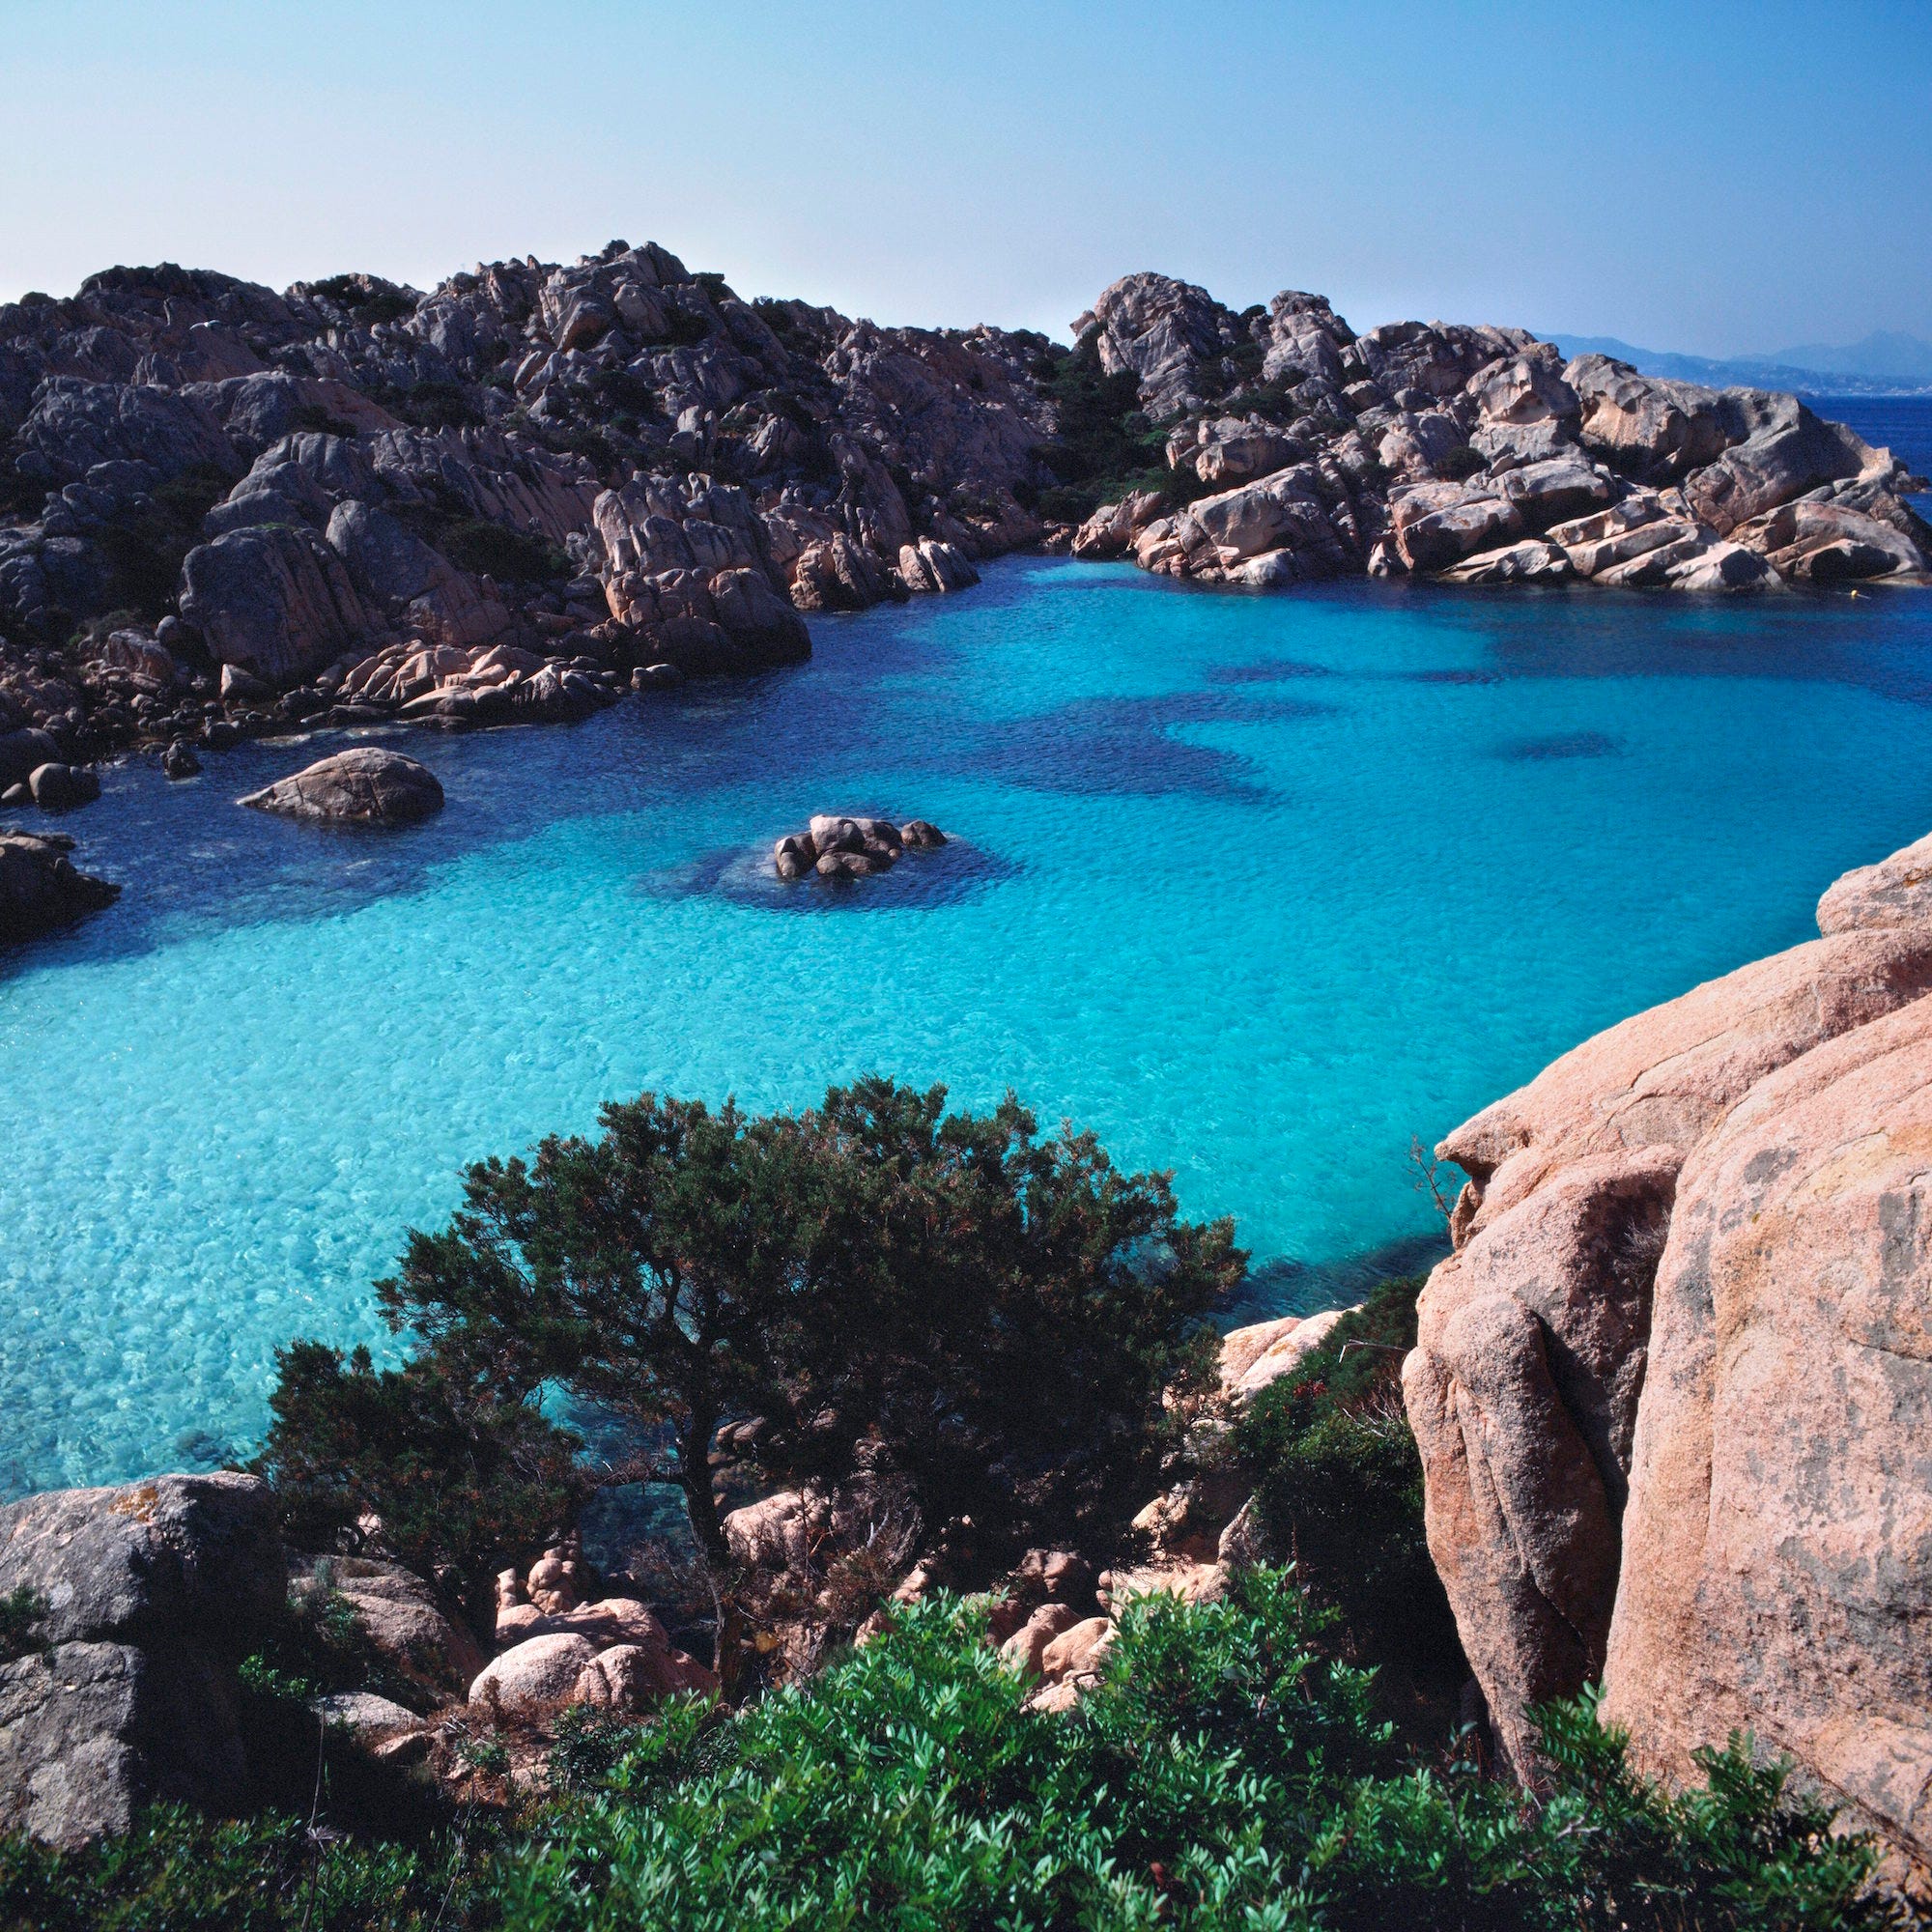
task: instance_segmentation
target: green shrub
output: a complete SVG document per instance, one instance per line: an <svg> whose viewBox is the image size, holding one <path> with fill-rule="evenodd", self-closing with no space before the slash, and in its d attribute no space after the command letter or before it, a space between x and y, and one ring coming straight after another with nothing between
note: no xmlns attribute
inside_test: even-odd
<svg viewBox="0 0 1932 1932"><path fill-rule="evenodd" d="M669 1450L657 1478L679 1488L696 1545L717 1571L728 1565L707 1457L715 1430L733 1415L770 1418L758 1451L768 1474L844 1476L857 1464L860 1444L911 1483L929 1521L966 1514L1016 1543L1081 1531L1147 1478L1172 1426L1160 1398L1176 1378L1206 1375L1207 1316L1245 1267L1228 1221L1200 1225L1179 1218L1168 1176L1119 1173L1092 1134L1045 1135L1011 1096L988 1115L946 1114L944 1088L922 1093L874 1077L828 1093L820 1109L763 1117L650 1095L603 1109L599 1140L547 1138L531 1162L488 1160L468 1170L463 1209L440 1234L412 1233L397 1278L378 1285L386 1317L425 1345L406 1375L488 1394L507 1414L546 1383L558 1383L628 1423L638 1443ZM389 1452L436 1464L405 1428L389 1436Z"/></svg>
<svg viewBox="0 0 1932 1932"><path fill-rule="evenodd" d="M463 518L441 525L435 540L444 555L461 569L493 577L503 583L540 582L570 575L573 568L567 555L539 532L523 531L484 519Z"/></svg>
<svg viewBox="0 0 1932 1932"><path fill-rule="evenodd" d="M172 611L185 555L202 541L202 520L226 496L232 479L213 466L195 466L157 485L150 496L136 501L100 530L96 541L108 569L107 602L126 608L150 623Z"/></svg>
<svg viewBox="0 0 1932 1932"><path fill-rule="evenodd" d="M1063 521L1080 521L1105 501L1118 500L1136 478L1164 464L1165 435L1141 411L1138 380L1130 369L1108 375L1101 370L1095 340L1090 336L1069 352L1043 355L1036 365L1036 381L1055 410L1056 435L1038 453L1058 482L1041 494L1042 512Z"/></svg>
<svg viewBox="0 0 1932 1932"><path fill-rule="evenodd" d="M405 291L373 278L346 273L323 279L310 285L311 292L348 310L353 320L364 327L401 320L414 313L417 299Z"/></svg>
<svg viewBox="0 0 1932 1932"><path fill-rule="evenodd" d="M1236 1428L1236 1454L1254 1479L1261 1523L1272 1547L1294 1557L1305 1579L1337 1607L1361 1655L1393 1660L1422 1683L1453 1690L1467 1674L1442 1585L1429 1556L1424 1533L1422 1468L1401 1401L1400 1364L1416 1334L1415 1304L1423 1277L1385 1281L1290 1375L1274 1381L1252 1400Z"/></svg>
<svg viewBox="0 0 1932 1932"><path fill-rule="evenodd" d="M268 1932L268 1928L306 1928L306 1932L365 1932L378 1927L403 1932L454 1932L501 1923L479 1895L473 1879L485 1868L471 1839L452 1836L425 1853L379 1843L320 1841L310 1835L305 1818L284 1815L239 1822L215 1822L172 1804L147 1812L128 1835L78 1852L61 1855L16 1837L0 1837L0 1927L6 1932Z"/></svg>
<svg viewBox="0 0 1932 1932"><path fill-rule="evenodd" d="M1485 472L1488 467L1486 459L1466 443L1454 447L1431 466L1435 475L1443 480L1460 481Z"/></svg>
<svg viewBox="0 0 1932 1932"><path fill-rule="evenodd" d="M1105 1684L1065 1719L1023 1709L1024 1686L1002 1668L957 1604L932 1603L898 1617L895 1631L803 1690L779 1693L711 1734L689 1704L669 1714L584 1804L553 1811L507 1853L491 1885L509 1926L578 1932L598 1928L950 1926L1426 1927L1856 1927L1889 1923L1889 1908L1861 1895L1874 1860L1868 1843L1831 1839L1823 1811L1790 1803L1779 1772L1754 1770L1743 1745L1709 1760L1709 1789L1670 1800L1627 1774L1619 1738L1599 1729L1587 1702L1559 1708L1549 1719L1560 1788L1543 1810L1476 1776L1409 1766L1375 1715L1370 1676L1322 1656L1323 1618L1276 1574L1250 1573L1228 1604L1185 1609L1163 1598L1129 1607Z"/></svg>
<svg viewBox="0 0 1932 1932"><path fill-rule="evenodd" d="M345 1355L319 1343L298 1341L277 1354L277 1381L270 1397L271 1425L256 1467L275 1487L288 1538L296 1548L327 1548L367 1510L382 1518L384 1540L402 1561L427 1576L446 1564L460 1577L466 1604L480 1626L489 1613L491 1577L499 1561L528 1562L573 1520L589 1489L577 1460L580 1438L551 1424L532 1401L506 1400L469 1385L431 1356L393 1370L378 1370L363 1348Z"/></svg>
<svg viewBox="0 0 1932 1932"><path fill-rule="evenodd" d="M606 1765L611 1740L580 1719L564 1750L582 1788L529 1810L502 1836L444 1832L413 1850L370 1841L315 1842L290 1818L213 1826L174 1808L151 1813L128 1840L64 1856L0 1839L0 1925L46 1927L497 1926L510 1932L1031 1927L1134 1929L1469 1927L1471 1932L1863 1931L1905 1923L1900 1906L1866 1889L1877 1859L1868 1839L1832 1836L1830 1813L1792 1795L1782 1769L1756 1765L1746 1741L1702 1757L1706 1785L1675 1798L1636 1780L1587 1698L1554 1708L1544 1719L1556 1789L1540 1807L1461 1767L1438 1771L1406 1761L1375 1713L1371 1675L1325 1656L1326 1619L1281 1573L1249 1572L1225 1604L1185 1607L1165 1597L1129 1605L1103 1682L1066 1718L1026 1710L1025 1686L983 1640L982 1617L954 1600L929 1600L810 1685L778 1693L729 1719L693 1698L672 1702Z"/></svg>
<svg viewBox="0 0 1932 1932"><path fill-rule="evenodd" d="M42 1626L48 1609L46 1600L29 1585L20 1585L0 1597L0 1664L11 1662L44 1648Z"/></svg>
<svg viewBox="0 0 1932 1932"><path fill-rule="evenodd" d="M371 400L404 422L425 430L458 429L480 426L487 418L465 385L452 382L422 382L407 386L386 383L370 383L366 391Z"/></svg>

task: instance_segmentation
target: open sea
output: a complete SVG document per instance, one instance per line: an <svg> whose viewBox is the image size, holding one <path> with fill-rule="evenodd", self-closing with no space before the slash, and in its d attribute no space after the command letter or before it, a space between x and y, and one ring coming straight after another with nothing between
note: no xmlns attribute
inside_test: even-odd
<svg viewBox="0 0 1932 1932"><path fill-rule="evenodd" d="M235 799L342 743L340 736L243 747L179 785L143 762L108 771L102 801L67 820L81 866L126 884L107 914L0 964L0 1079L10 1132L0 1174L0 1494L228 1461L257 1441L276 1346L299 1335L384 1344L370 1292L414 1226L448 1214L463 1161L592 1124L600 1101L652 1089L768 1106L809 1104L832 1082L875 1068L984 1105L1011 1087L1044 1119L1091 1125L1122 1162L1172 1169L1189 1212L1233 1215L1257 1263L1245 1312L1320 1306L1436 1252L1440 1223L1407 1155L1605 1024L1811 933L1814 898L1833 878L1932 830L1932 594L1905 591L1715 601L1586 591L1490 595L1363 583L1280 595L1196 590L1118 567L1035 559L994 565L980 590L813 624L814 660L757 681L631 700L578 726L392 739L439 772L448 808L427 826L384 835L324 831L238 810ZM820 809L930 817L954 843L846 892L769 877L769 843ZM1825 404L1825 410L1932 468L1932 403Z"/></svg>

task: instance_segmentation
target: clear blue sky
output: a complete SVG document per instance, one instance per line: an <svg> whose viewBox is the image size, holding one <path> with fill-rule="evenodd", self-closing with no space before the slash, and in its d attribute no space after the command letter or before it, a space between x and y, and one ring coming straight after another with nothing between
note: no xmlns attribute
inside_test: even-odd
<svg viewBox="0 0 1932 1932"><path fill-rule="evenodd" d="M171 259L275 283L359 267L418 284L500 254L570 259L613 238L655 239L749 294L796 294L886 320L1063 327L1116 274L1149 266L1201 281L1237 306L1290 285L1326 292L1358 327L1404 316L1489 319L1718 355L1900 327L1932 337L1932 3L1471 5L1050 4L645 4L259 0L244 5L0 0L0 299L36 288L63 295L105 264Z"/></svg>

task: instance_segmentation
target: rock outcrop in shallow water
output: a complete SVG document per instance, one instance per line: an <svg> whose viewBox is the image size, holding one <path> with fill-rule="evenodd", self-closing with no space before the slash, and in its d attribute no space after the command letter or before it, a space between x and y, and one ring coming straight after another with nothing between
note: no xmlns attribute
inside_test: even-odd
<svg viewBox="0 0 1932 1932"><path fill-rule="evenodd" d="M1601 1677L1606 1717L1627 1727L1643 1769L1689 1779L1693 1749L1746 1728L1883 1833L1908 1861L1932 1865L1932 908L1921 895L1924 842L1833 885L1818 908L1823 937L1743 968L1590 1039L1451 1134L1437 1151L1470 1175L1454 1215L1455 1253L1430 1277L1404 1390L1425 1465L1429 1541L1505 1749L1526 1776L1536 1776L1529 1706Z"/></svg>
<svg viewBox="0 0 1932 1932"><path fill-rule="evenodd" d="M1106 374L1132 373L1146 413L1166 427L1169 486L1100 506L1071 540L1076 556L1130 556L1144 568L1199 581L1276 587L1352 575L1426 575L1482 586L1588 580L1605 585L1734 591L1872 578L1923 581L1932 554L1932 531L1900 497L1916 484L1902 465L1788 395L1662 382L1597 355L1569 361L1522 329L1406 322L1356 334L1321 298L1291 291L1237 317L1198 287L1139 273L1113 284L1073 328Z"/></svg>
<svg viewBox="0 0 1932 1932"><path fill-rule="evenodd" d="M75 841L64 836L0 831L0 946L21 943L75 923L113 902L121 887L79 871L69 857Z"/></svg>
<svg viewBox="0 0 1932 1932"><path fill-rule="evenodd" d="M329 824L398 825L418 822L441 810L445 799L440 783L425 766L402 754L374 747L358 747L323 759L239 801L242 805L295 818Z"/></svg>
<svg viewBox="0 0 1932 1932"><path fill-rule="evenodd" d="M774 848L774 868L780 879L792 883L812 874L829 879L853 879L889 871L905 851L931 851L948 843L946 837L928 821L916 818L898 826L890 820L858 815L815 814L806 832L781 837Z"/></svg>

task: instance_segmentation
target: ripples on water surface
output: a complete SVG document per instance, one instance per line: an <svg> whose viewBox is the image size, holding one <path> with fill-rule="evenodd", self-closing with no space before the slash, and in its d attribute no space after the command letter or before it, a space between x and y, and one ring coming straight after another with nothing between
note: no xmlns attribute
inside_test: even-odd
<svg viewBox="0 0 1932 1932"><path fill-rule="evenodd" d="M1034 560L998 566L976 593L816 624L813 663L756 683L624 705L580 726L403 741L440 773L449 806L429 826L383 837L320 832L236 810L231 800L323 749L250 746L181 786L141 766L109 774L104 801L71 820L83 862L128 885L109 914L0 968L0 1073L12 1127L0 1201L0 1492L222 1459L254 1440L275 1345L297 1334L379 1340L367 1285L395 1260L404 1229L448 1212L461 1160L591 1123L599 1101L651 1087L768 1106L812 1101L830 1081L875 1067L989 1103L1009 1084L1046 1119L1072 1116L1131 1164L1172 1165L1190 1211L1234 1213L1263 1267L1257 1297L1293 1306L1333 1294L1365 1251L1416 1255L1434 1222L1405 1165L1411 1135L1433 1138L1595 1028L1809 932L1810 904L1826 882L1932 828L1932 598L1901 593L1719 604L1582 592L1490 598L1362 585L1276 597L1191 591L1131 572ZM843 895L764 880L752 854L827 807L929 816L961 843Z"/></svg>

